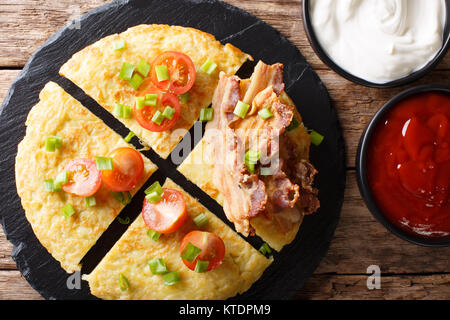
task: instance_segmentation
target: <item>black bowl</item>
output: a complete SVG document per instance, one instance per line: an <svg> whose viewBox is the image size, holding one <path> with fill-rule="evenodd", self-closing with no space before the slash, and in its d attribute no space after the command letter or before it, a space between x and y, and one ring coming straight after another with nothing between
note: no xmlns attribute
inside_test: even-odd
<svg viewBox="0 0 450 320"><path fill-rule="evenodd" d="M374 83L357 77L343 69L332 60L322 48L315 34L310 15L310 0L303 0L303 21L307 36L312 47L321 60L333 70L343 77L353 82L364 86L376 88L389 88L401 86L412 82L424 76L430 71L443 59L450 47L450 18L450 0L445 0L446 6L446 22L444 30L443 42L443 46L434 58L422 68L402 78L382 84Z"/></svg>
<svg viewBox="0 0 450 320"><path fill-rule="evenodd" d="M372 134L375 130L379 122L390 109L406 98L417 94L429 92L438 92L450 95L450 86L446 86L437 84L432 84L414 87L402 92L387 102L374 116L363 133L359 143L356 158L357 181L360 192L367 206L375 218L385 226L390 231L397 236L402 239L418 245L433 247L439 247L450 246L450 236L441 238L427 238L416 236L401 229L396 226L389 221L378 207L372 195L370 187L367 180L366 169L366 157Z"/></svg>

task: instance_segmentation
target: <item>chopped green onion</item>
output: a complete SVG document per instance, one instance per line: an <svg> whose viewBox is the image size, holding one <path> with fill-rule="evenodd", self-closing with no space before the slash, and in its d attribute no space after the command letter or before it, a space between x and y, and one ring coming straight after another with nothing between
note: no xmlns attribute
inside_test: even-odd
<svg viewBox="0 0 450 320"><path fill-rule="evenodd" d="M251 172L251 174L255 173L256 169L256 164L252 163L245 163L246 167L250 174Z"/></svg>
<svg viewBox="0 0 450 320"><path fill-rule="evenodd" d="M160 274L164 274L168 272L168 270L165 263L163 259L159 258L155 258L148 261L148 264L151 271L153 275Z"/></svg>
<svg viewBox="0 0 450 320"><path fill-rule="evenodd" d="M85 200L85 206L87 207L91 207L96 205L96 198L93 196L89 196L91 197L86 197Z"/></svg>
<svg viewBox="0 0 450 320"><path fill-rule="evenodd" d="M270 254L272 251L267 243L265 243L260 247L259 251L264 255Z"/></svg>
<svg viewBox="0 0 450 320"><path fill-rule="evenodd" d="M128 197L128 199L126 199L124 194L121 192L110 191L110 195L113 196L113 197L124 205L128 204L131 200L131 194L129 193L127 193Z"/></svg>
<svg viewBox="0 0 450 320"><path fill-rule="evenodd" d="M138 65L136 69L136 71L140 73L142 76L146 77L148 74L151 68L151 67L145 60L141 60Z"/></svg>
<svg viewBox="0 0 450 320"><path fill-rule="evenodd" d="M117 219L119 222L120 223L124 225L128 225L131 221L132 220L128 217L127 217L124 219L120 218L122 217L117 217Z"/></svg>
<svg viewBox="0 0 450 320"><path fill-rule="evenodd" d="M249 163L256 164L260 159L260 153L259 151L249 150L245 153L245 161Z"/></svg>
<svg viewBox="0 0 450 320"><path fill-rule="evenodd" d="M180 280L179 272L177 271L173 272L167 273L164 275L163 274L164 284L167 285L173 285L179 282Z"/></svg>
<svg viewBox="0 0 450 320"><path fill-rule="evenodd" d="M122 291L127 291L129 288L129 283L127 278L121 273L119 275L119 279L118 279L121 292Z"/></svg>
<svg viewBox="0 0 450 320"><path fill-rule="evenodd" d="M311 130L310 135L311 143L312 143L317 146L318 146L323 142L324 138L324 136L313 130Z"/></svg>
<svg viewBox="0 0 450 320"><path fill-rule="evenodd" d="M100 170L113 170L113 162L112 158L108 157L96 157L96 161L97 169Z"/></svg>
<svg viewBox="0 0 450 320"><path fill-rule="evenodd" d="M291 131L295 129L300 125L298 121L295 117L293 117L291 122L289 126L285 129L288 131Z"/></svg>
<svg viewBox="0 0 450 320"><path fill-rule="evenodd" d="M261 118L265 120L269 119L269 118L273 117L273 113L271 112L269 108L264 108L262 109L258 112L258 113Z"/></svg>
<svg viewBox="0 0 450 320"><path fill-rule="evenodd" d="M113 43L113 47L115 51L119 51L120 50L125 49L126 45L124 40L122 39L120 39L118 40Z"/></svg>
<svg viewBox="0 0 450 320"><path fill-rule="evenodd" d="M260 175L263 176L269 176L273 175L273 173L271 169L272 168L262 167L260 169Z"/></svg>
<svg viewBox="0 0 450 320"><path fill-rule="evenodd" d="M47 179L49 180L44 180L44 187L46 192L56 192L55 187L53 179Z"/></svg>
<svg viewBox="0 0 450 320"><path fill-rule="evenodd" d="M161 235L161 234L153 230L149 229L147 233L147 234L150 238L156 242L157 241L158 241Z"/></svg>
<svg viewBox="0 0 450 320"><path fill-rule="evenodd" d="M236 106L234 110L234 114L240 117L241 118L245 118L250 107L250 105L245 103L241 101L239 101Z"/></svg>
<svg viewBox="0 0 450 320"><path fill-rule="evenodd" d="M161 125L162 122L165 118L159 110L153 115L153 116L151 120L153 122L158 125Z"/></svg>
<svg viewBox="0 0 450 320"><path fill-rule="evenodd" d="M45 139L45 150L48 152L53 152L57 149L61 147L61 144L62 138L57 136L47 136Z"/></svg>
<svg viewBox="0 0 450 320"><path fill-rule="evenodd" d="M211 121L213 118L214 113L214 109L212 108L202 108L200 111L200 115L199 120L203 122Z"/></svg>
<svg viewBox="0 0 450 320"><path fill-rule="evenodd" d="M125 118L131 118L131 107L121 104L116 104L114 109L113 113L116 117Z"/></svg>
<svg viewBox="0 0 450 320"><path fill-rule="evenodd" d="M141 85L144 82L144 78L137 73L135 73L132 77L130 81L129 79L129 84L133 89L138 90Z"/></svg>
<svg viewBox="0 0 450 320"><path fill-rule="evenodd" d="M190 96L189 92L187 92L182 94L181 94L179 98L180 98L180 103L186 103L188 100L189 102Z"/></svg>
<svg viewBox="0 0 450 320"><path fill-rule="evenodd" d="M210 74L217 68L217 64L213 62L213 61L208 58L205 62L200 68L200 69L208 74Z"/></svg>
<svg viewBox="0 0 450 320"><path fill-rule="evenodd" d="M182 253L182 257L185 261L186 260L191 263L194 261L202 250L194 245L190 242L189 242L184 249Z"/></svg>
<svg viewBox="0 0 450 320"><path fill-rule="evenodd" d="M205 261L197 260L196 265L194 271L198 273L202 273L206 272L209 266L210 261Z"/></svg>
<svg viewBox="0 0 450 320"><path fill-rule="evenodd" d="M166 106L166 107L163 112L162 115L163 116L167 119L170 120L172 119L175 113L175 109L169 106Z"/></svg>
<svg viewBox="0 0 450 320"><path fill-rule="evenodd" d="M197 215L193 220L196 225L200 228L202 228L208 224L208 218L206 214L204 213L200 213L202 214Z"/></svg>
<svg viewBox="0 0 450 320"><path fill-rule="evenodd" d="M119 78L129 81L132 79L133 73L135 69L135 66L132 64L126 62L124 63L123 64L121 70L119 74Z"/></svg>
<svg viewBox="0 0 450 320"><path fill-rule="evenodd" d="M57 175L55 179L54 184L55 191L60 191L62 186L68 183L68 175L67 171L63 171Z"/></svg>
<svg viewBox="0 0 450 320"><path fill-rule="evenodd" d="M167 66L165 65L157 65L159 66L155 66L155 70L157 77L158 81L160 82L165 81L170 79L170 78Z"/></svg>
<svg viewBox="0 0 450 320"><path fill-rule="evenodd" d="M67 203L61 210L61 211L66 219L70 217L74 214L75 214L75 210L71 204L69 203Z"/></svg>
<svg viewBox="0 0 450 320"><path fill-rule="evenodd" d="M145 106L145 97L137 97L136 100L136 105L137 109L143 109Z"/></svg>
<svg viewBox="0 0 450 320"><path fill-rule="evenodd" d="M125 142L129 143L131 140L135 135L135 133L131 131L130 131L126 137L124 138Z"/></svg>
<svg viewBox="0 0 450 320"><path fill-rule="evenodd" d="M163 189L158 181L156 181L149 187L145 190L145 194L147 194L147 195L153 192L156 192L161 195L163 193Z"/></svg>
<svg viewBox="0 0 450 320"><path fill-rule="evenodd" d="M148 105L152 106L156 106L158 97L158 94L146 94L145 99L144 105L146 106Z"/></svg>
<svg viewBox="0 0 450 320"><path fill-rule="evenodd" d="M157 203L162 200L160 199L162 198L161 195L156 192L153 192L149 194L145 197L148 202L153 203Z"/></svg>

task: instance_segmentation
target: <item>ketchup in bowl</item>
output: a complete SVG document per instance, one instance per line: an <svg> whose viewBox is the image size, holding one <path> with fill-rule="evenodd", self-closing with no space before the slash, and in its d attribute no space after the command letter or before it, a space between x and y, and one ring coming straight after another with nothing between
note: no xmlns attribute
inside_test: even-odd
<svg viewBox="0 0 450 320"><path fill-rule="evenodd" d="M429 238L435 238L446 237L450 235L450 96L436 92L428 92L414 95L403 100L389 110L378 124L371 138L367 153L366 171L368 183L373 197L377 205L387 219L397 227L411 234Z"/></svg>

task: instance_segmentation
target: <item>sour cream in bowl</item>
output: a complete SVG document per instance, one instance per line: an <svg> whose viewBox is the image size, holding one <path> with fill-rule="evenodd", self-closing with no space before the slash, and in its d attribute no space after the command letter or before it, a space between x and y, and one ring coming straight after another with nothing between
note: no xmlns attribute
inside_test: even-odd
<svg viewBox="0 0 450 320"><path fill-rule="evenodd" d="M450 1L440 0L305 0L303 5L304 21L308 37L313 47L322 60L338 73L350 80L371 87L392 87L402 85L418 79L434 67L443 57L447 51L450 43L450 28L447 22Z"/></svg>

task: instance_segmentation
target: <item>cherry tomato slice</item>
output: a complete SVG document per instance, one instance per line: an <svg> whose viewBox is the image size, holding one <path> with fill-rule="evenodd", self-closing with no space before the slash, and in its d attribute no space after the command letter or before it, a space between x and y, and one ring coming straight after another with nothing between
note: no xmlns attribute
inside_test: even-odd
<svg viewBox="0 0 450 320"><path fill-rule="evenodd" d="M146 92L146 94L158 94L157 105L155 106L146 106L142 109L138 109L135 103L134 108L134 114L136 119L140 125L144 128L153 132L161 132L166 131L172 128L175 124L180 116L180 112L181 108L178 98L174 95L167 93L163 93L156 91L151 90ZM167 106L172 107L175 111L171 120L165 118L160 125L159 125L152 121L152 119L157 110L162 113Z"/></svg>
<svg viewBox="0 0 450 320"><path fill-rule="evenodd" d="M89 159L74 159L69 162L64 169L68 175L68 183L61 187L66 192L75 195L85 197L91 196L97 192L101 186L102 178L102 173L98 170L95 162Z"/></svg>
<svg viewBox="0 0 450 320"><path fill-rule="evenodd" d="M181 192L171 189L163 188L162 199L156 203L150 203L145 198L142 213L145 224L151 229L157 232L164 234L171 233L179 229L185 222L187 214L185 201Z"/></svg>
<svg viewBox="0 0 450 320"><path fill-rule="evenodd" d="M189 233L184 237L181 243L180 250L181 255L185 247L190 243L202 250L193 262L190 262L182 258L183 262L189 269L194 270L197 262L197 260L205 261L209 261L208 267L206 271L209 271L218 267L222 262L224 258L225 254L225 245L223 241L220 237L213 233L202 231L195 230Z"/></svg>
<svg viewBox="0 0 450 320"><path fill-rule="evenodd" d="M113 160L113 170L103 170L102 175L102 179L106 186L112 190L120 192L124 191L128 191L134 188L141 179L144 171L144 163L141 154L134 149L127 147L121 147L111 152L110 156Z"/></svg>
<svg viewBox="0 0 450 320"><path fill-rule="evenodd" d="M186 55L179 52L169 51L157 56L152 63L152 67L150 72L151 80L156 87L162 90L166 90L169 92L177 95L185 93L191 89L194 84L196 76L196 71L195 66L191 59ZM166 65L171 79L163 81L158 81L155 66Z"/></svg>

